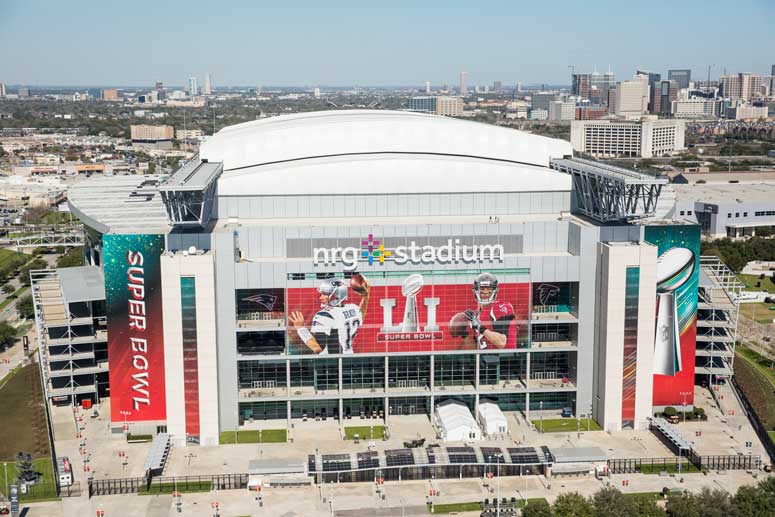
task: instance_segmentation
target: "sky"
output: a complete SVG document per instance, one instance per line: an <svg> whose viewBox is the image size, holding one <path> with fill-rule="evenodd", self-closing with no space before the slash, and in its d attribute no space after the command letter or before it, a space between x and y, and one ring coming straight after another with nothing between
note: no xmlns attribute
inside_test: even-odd
<svg viewBox="0 0 775 517"><path fill-rule="evenodd" d="M8 84L94 86L106 85L145 86L159 80L168 85L184 85L188 76L211 74L215 86L377 86L457 84L460 70L469 72L468 86L490 84L497 79L506 84L569 84L570 65L578 72L605 71L610 67L618 79L629 78L638 67L664 73L671 68L692 68L694 78L706 78L711 63L713 78L723 73L750 72L768 75L775 60L775 0L631 1L627 0L477 1L396 0L385 2L321 0L265 1L159 1L155 2L31 0L0 0L0 81Z"/></svg>

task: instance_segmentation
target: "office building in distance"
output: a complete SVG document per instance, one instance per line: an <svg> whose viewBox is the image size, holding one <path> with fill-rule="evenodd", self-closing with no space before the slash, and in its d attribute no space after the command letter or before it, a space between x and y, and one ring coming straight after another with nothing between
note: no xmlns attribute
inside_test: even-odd
<svg viewBox="0 0 775 517"><path fill-rule="evenodd" d="M574 150L598 158L631 157L647 158L666 155L685 149L685 120L660 120L645 117L641 120L580 120L571 122L571 143Z"/></svg>
<svg viewBox="0 0 775 517"><path fill-rule="evenodd" d="M290 426L296 419L379 415L389 422L406 414L434 415L435 408L454 399L475 415L480 404L490 402L507 411L562 410L591 415L607 430L646 428L656 408L680 404L702 372L695 369L695 328L699 275L699 226L659 219L658 198L667 180L572 157L570 143L490 125L408 112L345 110L282 116L224 128L202 144L199 155L167 178L127 176L92 178L71 188L69 208L86 226L86 265L68 276L46 277L47 289L57 292L56 282L67 284L52 324L73 329L74 335L50 330L44 304L37 299L47 395L62 403L109 396L110 426L136 433L169 432L177 444L217 444L220 432L239 428L253 420L275 420L271 425ZM51 357L71 353L50 341L73 335L106 340L104 347L84 349L83 373L52 363ZM658 333L657 298L666 281L677 303L664 332ZM581 194L606 183L635 203ZM33 293L44 287L33 278Z"/></svg>
<svg viewBox="0 0 775 517"><path fill-rule="evenodd" d="M147 125L130 125L130 132L132 145L138 147L148 147L160 149L170 149L172 146L172 140L174 136L174 127L166 125L157 126Z"/></svg>
<svg viewBox="0 0 775 517"><path fill-rule="evenodd" d="M407 106L408 110L417 112L447 116L463 116L464 102L462 98L449 96L418 96L409 99Z"/></svg>
<svg viewBox="0 0 775 517"><path fill-rule="evenodd" d="M678 89L685 89L689 88L691 81L691 69L678 69L676 70L668 70L668 81L675 81Z"/></svg>

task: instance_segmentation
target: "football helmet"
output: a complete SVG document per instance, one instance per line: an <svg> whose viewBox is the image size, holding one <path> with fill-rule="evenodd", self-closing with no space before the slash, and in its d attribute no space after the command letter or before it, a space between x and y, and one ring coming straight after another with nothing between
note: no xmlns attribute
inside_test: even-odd
<svg viewBox="0 0 775 517"><path fill-rule="evenodd" d="M498 289L498 280L493 274L486 272L478 275L474 281L472 290L477 301L480 305L488 305L492 303L496 300ZM490 288L490 293L488 297L483 298L480 293L481 288Z"/></svg>
<svg viewBox="0 0 775 517"><path fill-rule="evenodd" d="M334 279L325 279L318 287L318 292L328 297L327 302L324 306L340 306L347 300L348 294L348 287L342 280Z"/></svg>

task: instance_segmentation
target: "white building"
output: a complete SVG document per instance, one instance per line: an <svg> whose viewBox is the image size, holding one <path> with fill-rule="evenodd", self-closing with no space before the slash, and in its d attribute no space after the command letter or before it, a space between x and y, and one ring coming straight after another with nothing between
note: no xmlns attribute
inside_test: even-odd
<svg viewBox="0 0 775 517"><path fill-rule="evenodd" d="M548 120L548 110L540 109L532 109L529 113L529 120Z"/></svg>
<svg viewBox="0 0 775 517"><path fill-rule="evenodd" d="M685 122L681 120L671 120L646 119L638 121L614 120L597 120L575 121L571 122L571 143L575 151L581 152L597 157L641 157L645 158L672 153L685 148Z"/></svg>
<svg viewBox="0 0 775 517"><path fill-rule="evenodd" d="M481 439L481 430L476 422L467 406L461 402L449 399L441 403L436 406L435 417L435 423L443 441L450 442L473 441Z"/></svg>
<svg viewBox="0 0 775 517"><path fill-rule="evenodd" d="M697 118L714 118L720 116L720 101L697 98L692 99L680 99L672 102L671 112L675 118L684 118L688 119Z"/></svg>
<svg viewBox="0 0 775 517"><path fill-rule="evenodd" d="M206 95L211 95L213 91L212 87L212 83L211 76L208 72L208 74L206 74L204 79L203 94Z"/></svg>
<svg viewBox="0 0 775 517"><path fill-rule="evenodd" d="M189 95L193 97L199 94L198 82L196 77L189 77L188 82L188 87Z"/></svg>
<svg viewBox="0 0 775 517"><path fill-rule="evenodd" d="M569 101L552 101L549 103L548 118L550 120L574 120L575 116L575 110L576 106L575 102Z"/></svg>
<svg viewBox="0 0 775 517"><path fill-rule="evenodd" d="M633 80L618 82L615 88L615 114L619 116L639 116L647 112L648 106L649 91L648 76L638 75Z"/></svg>
<svg viewBox="0 0 775 517"><path fill-rule="evenodd" d="M726 107L725 113L726 119L745 120L754 120L768 117L768 106L753 106L746 104L738 104L740 105Z"/></svg>

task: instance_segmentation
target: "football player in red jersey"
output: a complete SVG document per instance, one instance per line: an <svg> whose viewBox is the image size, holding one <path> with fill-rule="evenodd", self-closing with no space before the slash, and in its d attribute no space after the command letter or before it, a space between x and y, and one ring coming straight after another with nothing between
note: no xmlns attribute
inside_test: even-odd
<svg viewBox="0 0 775 517"><path fill-rule="evenodd" d="M517 348L517 342L518 326L513 305L506 301L497 301L498 281L492 273L480 273L473 282L473 292L477 302L477 310L468 309L464 313L469 322L471 328L476 334L476 340L480 349L493 348Z"/></svg>

